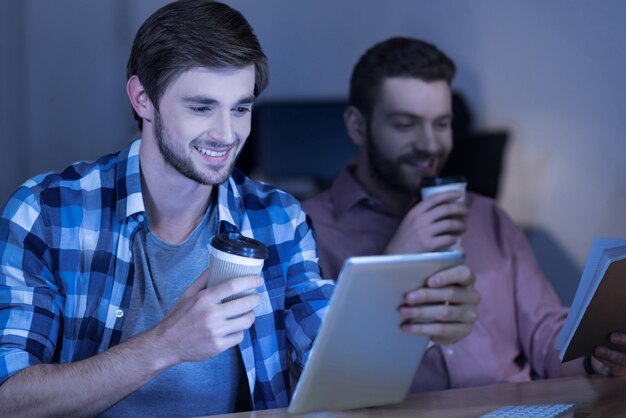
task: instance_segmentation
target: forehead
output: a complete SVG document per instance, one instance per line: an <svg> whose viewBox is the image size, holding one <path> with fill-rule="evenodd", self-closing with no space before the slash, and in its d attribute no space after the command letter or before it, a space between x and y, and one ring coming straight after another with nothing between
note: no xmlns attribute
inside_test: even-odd
<svg viewBox="0 0 626 418"><path fill-rule="evenodd" d="M245 67L221 67L217 68L211 67L194 67L184 71L174 77L166 89L163 95L173 94L178 96L182 95L205 96L209 97L222 96L242 97L253 95L255 83L255 69L253 64Z"/></svg>
<svg viewBox="0 0 626 418"><path fill-rule="evenodd" d="M392 113L396 112L407 113L434 118L442 116L451 113L451 92L450 87L445 80L428 82L415 78L387 78L382 83L378 95L378 99L375 104L374 112Z"/></svg>

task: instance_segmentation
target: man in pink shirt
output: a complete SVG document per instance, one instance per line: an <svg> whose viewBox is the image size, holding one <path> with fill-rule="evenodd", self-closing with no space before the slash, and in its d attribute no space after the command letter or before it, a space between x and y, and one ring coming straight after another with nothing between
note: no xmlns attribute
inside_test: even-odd
<svg viewBox="0 0 626 418"><path fill-rule="evenodd" d="M603 347L596 348L593 357L561 364L554 345L568 313L539 269L524 234L492 200L468 192L464 204L456 202L462 193L454 191L438 194L421 201L419 194L421 179L439 174L452 146L452 114L450 85L456 70L454 62L431 44L414 39L393 38L374 46L365 53L354 68L351 80L349 105L343 114L347 132L358 147L356 160L342 171L329 190L303 203L315 226L323 277L336 278L344 260L350 256L438 251L455 243L459 235L468 265L476 277L475 285L482 298L478 308L479 318L469 336L451 345L431 347L425 355L413 385L413 391L436 390L589 373L624 375L626 371L626 358L623 353ZM611 336L614 343L626 345L626 334L616 333Z"/></svg>

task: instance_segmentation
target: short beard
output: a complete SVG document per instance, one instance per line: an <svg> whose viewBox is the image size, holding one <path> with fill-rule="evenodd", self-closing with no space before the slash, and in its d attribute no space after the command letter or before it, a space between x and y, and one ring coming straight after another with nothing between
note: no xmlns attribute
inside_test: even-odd
<svg viewBox="0 0 626 418"><path fill-rule="evenodd" d="M400 166L397 161L386 158L371 135L371 129L368 129L366 135L369 164L373 173L372 174L382 182L394 190L400 192L413 195L419 192L405 182L401 172L400 171Z"/></svg>
<svg viewBox="0 0 626 418"><path fill-rule="evenodd" d="M235 158L231 163L230 167L226 170L224 174L216 179L208 176L196 170L191 161L182 157L183 152L178 152L177 147L172 147L164 138L164 127L158 109L155 113L154 122L155 135L159 149L164 159L165 163L172 167L181 174L190 179L202 185L216 185L225 182L233 169L235 162ZM217 173L219 171L213 170Z"/></svg>

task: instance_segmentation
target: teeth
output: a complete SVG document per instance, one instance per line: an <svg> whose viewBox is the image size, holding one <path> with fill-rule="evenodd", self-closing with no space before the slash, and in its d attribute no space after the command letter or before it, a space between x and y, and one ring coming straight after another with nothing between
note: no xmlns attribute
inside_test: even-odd
<svg viewBox="0 0 626 418"><path fill-rule="evenodd" d="M195 148L200 152L204 154L205 155L212 157L221 157L225 155L227 151L214 151L209 149L196 146Z"/></svg>
<svg viewBox="0 0 626 418"><path fill-rule="evenodd" d="M433 166L437 163L436 162L434 158L430 158L428 159L419 161L417 165L424 168L428 168Z"/></svg>

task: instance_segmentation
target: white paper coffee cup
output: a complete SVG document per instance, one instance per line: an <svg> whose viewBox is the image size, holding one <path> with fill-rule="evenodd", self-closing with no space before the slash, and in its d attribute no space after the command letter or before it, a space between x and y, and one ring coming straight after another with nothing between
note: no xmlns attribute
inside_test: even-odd
<svg viewBox="0 0 626 418"><path fill-rule="evenodd" d="M431 196L436 194L453 191L463 191L462 195L455 201L462 203L465 203L465 194L467 187L467 182L465 178L461 176L451 176L447 177L435 177L423 179L422 186L420 190L422 199L426 199ZM454 244L448 248L444 249L444 251L454 251L460 248L460 238L458 238Z"/></svg>
<svg viewBox="0 0 626 418"><path fill-rule="evenodd" d="M461 191L464 193L456 201L463 203L465 200L465 192L467 187L467 183L464 177L458 176L453 176L451 177L443 177L427 178L423 180L421 189L420 190L422 199L425 199L435 194L452 191Z"/></svg>
<svg viewBox="0 0 626 418"><path fill-rule="evenodd" d="M260 275L264 265L264 261L267 257L267 249L264 244L259 241L246 237L237 232L225 232L215 236L212 240L209 249L208 286L212 286L237 277L252 275ZM226 302L248 294L254 293L254 290L237 293L226 298L221 302Z"/></svg>

